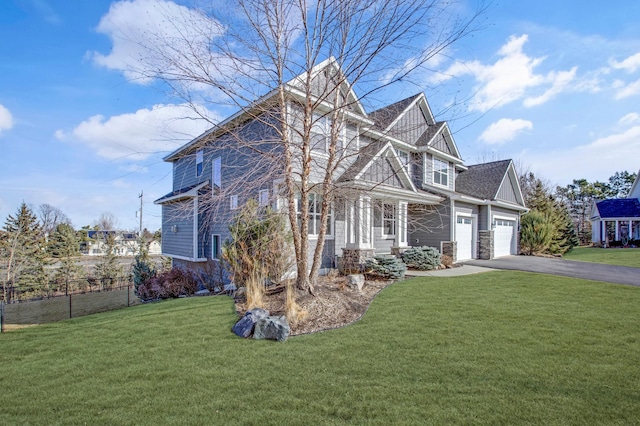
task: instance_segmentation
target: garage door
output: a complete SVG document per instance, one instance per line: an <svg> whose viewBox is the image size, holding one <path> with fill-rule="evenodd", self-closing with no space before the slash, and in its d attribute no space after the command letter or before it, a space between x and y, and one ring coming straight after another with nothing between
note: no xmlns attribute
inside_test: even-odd
<svg viewBox="0 0 640 426"><path fill-rule="evenodd" d="M455 231L457 247L457 261L473 259L472 258L473 230L472 223L472 219L469 217L458 216L456 223L456 231Z"/></svg>
<svg viewBox="0 0 640 426"><path fill-rule="evenodd" d="M509 220L495 219L494 244L494 257L507 256L515 253L512 249L514 245L515 235L515 221Z"/></svg>

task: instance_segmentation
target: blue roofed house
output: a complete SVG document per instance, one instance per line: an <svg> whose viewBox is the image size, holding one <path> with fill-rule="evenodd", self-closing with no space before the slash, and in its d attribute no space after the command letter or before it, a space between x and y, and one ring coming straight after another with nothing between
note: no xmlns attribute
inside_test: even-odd
<svg viewBox="0 0 640 426"><path fill-rule="evenodd" d="M640 247L640 174L639 172L626 198L616 199L609 199L593 202L590 218L592 229L592 244L605 247L614 246L625 246L630 244Z"/></svg>
<svg viewBox="0 0 640 426"><path fill-rule="evenodd" d="M375 111L367 112L347 81L331 88L331 76L342 72L332 57L311 70L312 80L323 82L318 85L341 91L350 103L342 124L339 148L342 159L332 186L336 191L328 221L327 239L322 254L322 268L336 268L341 259L361 260L376 254L401 252L411 246L434 246L457 261L479 258L485 259L519 253L518 233L521 214L526 211L513 162L509 160L466 166L446 122L436 121L424 94L420 93ZM162 252L173 259L175 266L194 266L206 264L219 258L223 241L229 237L228 223L238 208L250 197L280 210L285 204L280 192L284 170L276 155L255 157L255 151L279 153L283 145L265 113L254 114L248 109L234 115L164 158L173 165L173 187L170 193L156 201L162 208ZM327 120L323 101L318 103L312 128L314 168L321 171L328 155L326 142ZM310 257L315 247L314 237L318 229L320 194L310 197L309 205L297 210L309 215ZM287 109L295 112L303 100L295 86L301 78L287 83ZM263 106L277 103L275 94L268 94L256 102ZM321 172L309 178L321 183ZM294 112L289 119L296 121Z"/></svg>

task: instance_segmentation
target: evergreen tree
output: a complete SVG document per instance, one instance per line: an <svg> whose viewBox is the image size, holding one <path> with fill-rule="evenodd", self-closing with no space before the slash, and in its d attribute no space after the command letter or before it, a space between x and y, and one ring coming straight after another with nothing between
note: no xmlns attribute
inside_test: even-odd
<svg viewBox="0 0 640 426"><path fill-rule="evenodd" d="M149 240L145 241L144 237L141 237L139 243L140 248L138 254L136 254L132 268L132 280L137 291L138 287L156 275L156 271L154 265L149 256Z"/></svg>
<svg viewBox="0 0 640 426"><path fill-rule="evenodd" d="M65 289L68 290L70 282L76 279L81 275L82 269L77 263L76 257L80 255L79 246L80 248L80 239L78 235L71 225L64 223L56 226L50 238L48 246L48 251L51 257L59 260L60 265L56 271L55 278L56 282L65 284Z"/></svg>
<svg viewBox="0 0 640 426"><path fill-rule="evenodd" d="M104 232L105 253L101 257L100 261L95 267L95 276L99 279L103 286L108 288L112 287L117 278L121 273L121 269L118 264L117 255L115 251L116 245L116 236L114 232Z"/></svg>
<svg viewBox="0 0 640 426"><path fill-rule="evenodd" d="M15 216L9 215L6 220L2 237L0 241L0 258L3 264L4 273L3 288L3 299L7 299L7 286L14 286L24 290L31 289L36 292L42 289L46 280L46 275L44 270L45 256L45 245L38 219L32 210L23 202L19 208Z"/></svg>

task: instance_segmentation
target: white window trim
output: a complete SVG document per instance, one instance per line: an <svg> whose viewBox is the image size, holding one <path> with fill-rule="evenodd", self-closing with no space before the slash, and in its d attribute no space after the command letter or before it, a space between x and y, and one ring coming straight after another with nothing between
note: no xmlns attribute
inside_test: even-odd
<svg viewBox="0 0 640 426"><path fill-rule="evenodd" d="M212 260L220 260L221 252L222 254L221 247L221 236L218 234L212 234L211 237L211 256ZM218 253L214 253L214 248L217 246L213 244L215 243L214 242L217 237L218 242L217 245Z"/></svg>
<svg viewBox="0 0 640 426"><path fill-rule="evenodd" d="M198 177L202 176L204 170L203 161L203 150L201 149L196 151L196 164L195 171L196 177ZM202 167L199 169L198 165Z"/></svg>
<svg viewBox="0 0 640 426"><path fill-rule="evenodd" d="M432 175L431 179L433 184L440 187L449 188L449 174L450 166L449 162L442 159L434 156L432 160ZM440 176L444 173L441 171L436 169L436 161L441 163L446 164L446 172L444 175L446 176L447 182L446 184L436 182L436 171Z"/></svg>
<svg viewBox="0 0 640 426"><path fill-rule="evenodd" d="M334 218L334 207L332 203L329 207L330 209L327 219L330 231L325 234L325 239L334 239L334 225L335 227ZM296 203L296 214L299 216L301 213L300 199L298 194L298 199ZM309 193L309 202L313 196L315 203L317 198L320 194L313 193ZM308 233L308 237L311 239L317 239L319 233ZM321 211L312 213L314 216L318 215L318 219L321 215ZM310 223L315 223L315 221L311 221L311 215L309 217ZM309 210L307 205L306 212L309 215ZM319 230L314 229L315 232Z"/></svg>
<svg viewBox="0 0 640 426"><path fill-rule="evenodd" d="M234 210L238 209L238 195L235 194L230 196L230 210Z"/></svg>
<svg viewBox="0 0 640 426"><path fill-rule="evenodd" d="M381 207L381 217L382 233L382 237L388 239L395 238L398 232L398 208L397 204L387 203L382 202ZM393 225L393 229L394 233L390 234L385 233L385 220L392 221ZM392 206L393 218L385 218L385 206Z"/></svg>
<svg viewBox="0 0 640 426"><path fill-rule="evenodd" d="M259 206L268 206L269 204L269 190L267 189L260 189L258 195L258 202Z"/></svg>
<svg viewBox="0 0 640 426"><path fill-rule="evenodd" d="M222 170L221 157L217 156L219 157L215 157L212 161L212 189L216 187L221 188L222 172Z"/></svg>

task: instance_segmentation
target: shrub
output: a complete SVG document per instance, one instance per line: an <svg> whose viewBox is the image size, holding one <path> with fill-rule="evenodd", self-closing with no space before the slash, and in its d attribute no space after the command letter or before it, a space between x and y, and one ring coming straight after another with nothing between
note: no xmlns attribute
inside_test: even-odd
<svg viewBox="0 0 640 426"><path fill-rule="evenodd" d="M546 252L552 244L555 230L554 225L546 214L532 210L521 218L521 249L524 254L531 255L541 254Z"/></svg>
<svg viewBox="0 0 640 426"><path fill-rule="evenodd" d="M160 274L140 285L137 289L137 296L144 300L176 298L182 296L194 295L198 288L198 282L193 273L187 270L178 268L175 268Z"/></svg>
<svg viewBox="0 0 640 426"><path fill-rule="evenodd" d="M365 265L366 275L373 278L386 279L399 279L404 277L407 266L398 258L394 256L376 256L372 259L367 259Z"/></svg>
<svg viewBox="0 0 640 426"><path fill-rule="evenodd" d="M423 246L421 247L413 247L402 253L402 261L406 264L408 268L419 270L431 270L439 267L441 263L441 256L438 250L433 247Z"/></svg>

